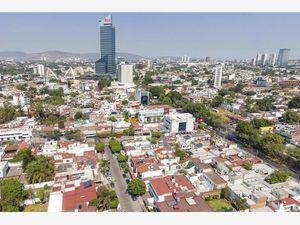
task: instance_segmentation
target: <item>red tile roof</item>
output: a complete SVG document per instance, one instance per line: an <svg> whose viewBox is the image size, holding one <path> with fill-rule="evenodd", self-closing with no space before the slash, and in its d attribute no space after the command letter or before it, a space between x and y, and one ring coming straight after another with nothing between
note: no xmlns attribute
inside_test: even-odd
<svg viewBox="0 0 300 225"><path fill-rule="evenodd" d="M78 208L79 205L85 206L87 205L89 201L96 199L96 191L94 182L92 182L92 186L85 188L84 187L83 183L79 184L81 185L73 191L65 192L63 193L63 197L62 210L65 211L73 211Z"/></svg>
<svg viewBox="0 0 300 225"><path fill-rule="evenodd" d="M185 176L181 175L177 175L173 176L167 176L160 178L151 179L150 182L151 184L158 196L171 193L175 191L178 192L180 192L184 190L184 187L188 190L190 191L194 189L194 187L192 184Z"/></svg>

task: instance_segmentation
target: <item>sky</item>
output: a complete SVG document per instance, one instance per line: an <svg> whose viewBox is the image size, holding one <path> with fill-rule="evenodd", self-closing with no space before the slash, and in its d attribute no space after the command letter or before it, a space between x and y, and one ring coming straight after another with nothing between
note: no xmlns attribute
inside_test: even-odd
<svg viewBox="0 0 300 225"><path fill-rule="evenodd" d="M291 48L291 58L300 58L300 31L299 27L300 21L300 13L111 13L116 32L116 51L136 54L147 57L174 56L181 56L186 54L192 57L206 57L230 59L251 59L258 53L278 53L279 48ZM99 32L98 21L109 13L0 13L0 51L21 51L32 53L53 50L81 53L99 52Z"/></svg>

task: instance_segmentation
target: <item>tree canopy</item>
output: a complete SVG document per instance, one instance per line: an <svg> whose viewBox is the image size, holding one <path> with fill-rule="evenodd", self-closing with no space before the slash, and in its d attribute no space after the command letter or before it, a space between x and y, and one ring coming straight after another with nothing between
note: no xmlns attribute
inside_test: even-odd
<svg viewBox="0 0 300 225"><path fill-rule="evenodd" d="M128 183L128 191L131 195L136 196L140 196L144 194L145 194L146 190L146 185L143 180L138 179L134 179Z"/></svg>
<svg viewBox="0 0 300 225"><path fill-rule="evenodd" d="M265 180L269 183L271 184L280 183L287 181L287 180L290 175L290 173L288 172L277 170L275 171L268 176Z"/></svg>
<svg viewBox="0 0 300 225"><path fill-rule="evenodd" d="M8 179L0 180L0 212L19 212L21 209L21 204L25 199L27 193L24 188L23 184L18 181L19 180L14 179L10 178L12 179Z"/></svg>
<svg viewBox="0 0 300 225"><path fill-rule="evenodd" d="M282 116L283 121L284 121L289 124L298 124L300 121L300 116L295 112L291 110L287 110Z"/></svg>

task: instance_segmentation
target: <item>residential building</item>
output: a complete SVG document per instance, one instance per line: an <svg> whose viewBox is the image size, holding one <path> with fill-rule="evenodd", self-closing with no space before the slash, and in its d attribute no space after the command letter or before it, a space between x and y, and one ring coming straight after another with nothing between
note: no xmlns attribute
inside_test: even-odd
<svg viewBox="0 0 300 225"><path fill-rule="evenodd" d="M214 84L214 88L218 89L221 88L222 78L222 68L223 67L220 66L216 67L215 71Z"/></svg>
<svg viewBox="0 0 300 225"><path fill-rule="evenodd" d="M37 74L44 77L45 76L45 72L44 65L39 64L34 66L33 67L33 73L36 74Z"/></svg>
<svg viewBox="0 0 300 225"><path fill-rule="evenodd" d="M287 66L289 59L290 55L290 51L292 50L289 49L280 49L279 52L277 62L278 66L283 67Z"/></svg>

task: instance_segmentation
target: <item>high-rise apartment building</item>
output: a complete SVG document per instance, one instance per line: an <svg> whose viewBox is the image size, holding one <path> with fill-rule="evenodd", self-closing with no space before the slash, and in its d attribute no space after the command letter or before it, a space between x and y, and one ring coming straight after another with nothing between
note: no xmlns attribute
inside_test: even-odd
<svg viewBox="0 0 300 225"><path fill-rule="evenodd" d="M101 58L95 62L95 68L96 74L105 75L112 75L116 74L116 60L115 39L115 28L112 24L112 20L111 15L110 15L101 20L100 23L100 50Z"/></svg>
<svg viewBox="0 0 300 225"><path fill-rule="evenodd" d="M275 67L276 61L276 53L273 53L269 55L268 64L268 65L273 67L274 65Z"/></svg>
<svg viewBox="0 0 300 225"><path fill-rule="evenodd" d="M215 72L214 83L214 87L218 89L219 88L221 88L222 76L222 66L218 66L217 68L216 66Z"/></svg>
<svg viewBox="0 0 300 225"><path fill-rule="evenodd" d="M292 50L289 49L280 49L279 52L277 62L278 66L284 67L287 66L289 59L290 55L290 51Z"/></svg>
<svg viewBox="0 0 300 225"><path fill-rule="evenodd" d="M36 64L33 68L33 73L36 74L40 75L41 76L45 76L45 74L44 65L38 64L37 66Z"/></svg>

